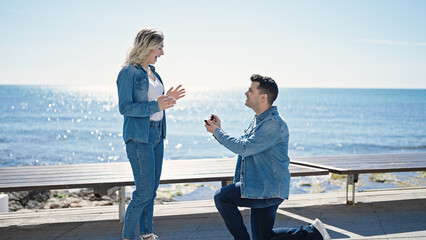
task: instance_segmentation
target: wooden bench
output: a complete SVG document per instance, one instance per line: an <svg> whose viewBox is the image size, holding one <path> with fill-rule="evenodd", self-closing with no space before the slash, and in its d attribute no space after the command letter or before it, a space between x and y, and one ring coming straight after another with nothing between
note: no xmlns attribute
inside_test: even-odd
<svg viewBox="0 0 426 240"><path fill-rule="evenodd" d="M297 157L291 158L291 163L303 166L307 166L325 169L330 171L332 173L347 175L346 192L346 200L347 204L355 204L355 184L358 180L358 175L361 174L374 173L397 172L424 171L426 170L426 152L421 153L390 154L372 155L361 155L339 156L309 157ZM348 191L350 184L352 187L352 200L349 200L349 195Z"/></svg>
<svg viewBox="0 0 426 240"><path fill-rule="evenodd" d="M100 195L111 194L118 190L119 192L119 217L120 221L124 219L125 209L125 186L132 186L134 183L132 172L129 162L118 162L114 163L106 163L61 165L36 166L14 167L4 167L0 168L0 192L5 192L35 190L67 189L76 188L93 188L96 195ZM201 182L221 181L223 186L232 183L236 161L234 158L220 158L218 159L167 160L164 161L162 175L159 183L163 184ZM330 172L327 170L290 164L290 171L292 176L303 176L326 175Z"/></svg>

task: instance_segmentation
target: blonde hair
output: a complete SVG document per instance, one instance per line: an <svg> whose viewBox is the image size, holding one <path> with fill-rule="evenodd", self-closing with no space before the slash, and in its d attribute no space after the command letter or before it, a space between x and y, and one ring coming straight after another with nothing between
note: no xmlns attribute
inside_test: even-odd
<svg viewBox="0 0 426 240"><path fill-rule="evenodd" d="M163 33L159 31L152 28L143 28L137 35L134 41L133 45L128 52L125 63L125 65L135 65L142 64L142 62L150 52L152 50L160 47L163 42L164 38Z"/></svg>

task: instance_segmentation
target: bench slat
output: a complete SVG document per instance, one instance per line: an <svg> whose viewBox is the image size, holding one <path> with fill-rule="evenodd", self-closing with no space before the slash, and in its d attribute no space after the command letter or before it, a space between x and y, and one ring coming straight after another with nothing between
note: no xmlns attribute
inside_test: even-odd
<svg viewBox="0 0 426 240"><path fill-rule="evenodd" d="M426 153L407 153L403 154L359 155L341 156L313 157L297 157L291 158L291 163L307 166L316 167L326 169L333 173L344 174L378 173L387 172L426 171Z"/></svg>
<svg viewBox="0 0 426 240"><path fill-rule="evenodd" d="M0 190L5 192L10 191L36 190L72 188L96 188L102 186L125 186L134 185L132 171L129 162L117 162L113 163L78 164L70 165L27 166L23 167L6 167L0 168ZM202 182L232 180L236 162L236 158L219 158L215 159L172 160L165 160L163 164L163 170L160 184L175 183ZM290 171L292 176L328 175L328 171L321 169L301 166L290 164Z"/></svg>

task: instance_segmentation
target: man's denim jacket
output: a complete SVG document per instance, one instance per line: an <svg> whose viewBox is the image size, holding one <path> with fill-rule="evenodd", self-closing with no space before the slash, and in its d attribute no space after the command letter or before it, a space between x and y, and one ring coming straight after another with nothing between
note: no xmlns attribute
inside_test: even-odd
<svg viewBox="0 0 426 240"><path fill-rule="evenodd" d="M288 199L290 179L288 150L289 132L286 124L279 115L277 108L274 106L269 109L260 115L255 117L246 130L244 135L238 138L229 135L219 128L213 134L217 141L230 150L238 155L237 163L234 178L234 182L241 182L241 198L263 199L274 198Z"/></svg>
<svg viewBox="0 0 426 240"><path fill-rule="evenodd" d="M149 81L147 73L141 66L128 65L123 67L118 75L117 82L119 102L119 110L122 115L124 115L123 134L124 141L127 143L129 140L133 140L144 143L148 143L149 138L150 120L150 115L160 111L159 106L157 101L148 101L148 95ZM166 135L166 127L165 112L162 122L163 139ZM159 75L155 71L154 67L150 66L157 78L164 85Z"/></svg>

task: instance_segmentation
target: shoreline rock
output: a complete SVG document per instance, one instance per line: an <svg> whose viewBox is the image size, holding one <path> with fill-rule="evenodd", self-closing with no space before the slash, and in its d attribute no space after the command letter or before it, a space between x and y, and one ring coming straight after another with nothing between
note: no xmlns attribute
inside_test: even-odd
<svg viewBox="0 0 426 240"><path fill-rule="evenodd" d="M50 191L21 191L19 192L13 192L7 193L9 196L9 211L17 211L21 209L39 209L43 208L45 203L49 200L50 196Z"/></svg>
<svg viewBox="0 0 426 240"><path fill-rule="evenodd" d="M75 190L64 190L30 191L11 192L7 193L9 196L9 212L13 212L22 211L44 209L68 208L88 207L118 205L118 195L115 193L109 196L103 196L100 198L95 197L91 189L77 189ZM175 200L166 198L156 198L153 204L162 204L166 202L176 201ZM126 203L130 202L130 197L126 197Z"/></svg>

